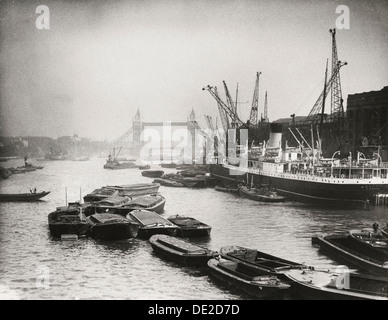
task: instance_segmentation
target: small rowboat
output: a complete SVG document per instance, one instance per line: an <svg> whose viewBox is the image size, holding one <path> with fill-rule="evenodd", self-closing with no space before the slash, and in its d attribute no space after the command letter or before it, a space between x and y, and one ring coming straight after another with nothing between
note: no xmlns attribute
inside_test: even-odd
<svg viewBox="0 0 388 320"><path fill-rule="evenodd" d="M8 194L0 194L0 201L2 202L21 201L35 201L39 200L50 193L50 191L41 191L43 192L31 193L33 192L27 193L20 193L16 194L12 193Z"/></svg>
<svg viewBox="0 0 388 320"><path fill-rule="evenodd" d="M169 260L172 260L187 266L206 266L207 261L214 256L215 252L185 240L162 234L157 234L150 237L149 241L155 253Z"/></svg>

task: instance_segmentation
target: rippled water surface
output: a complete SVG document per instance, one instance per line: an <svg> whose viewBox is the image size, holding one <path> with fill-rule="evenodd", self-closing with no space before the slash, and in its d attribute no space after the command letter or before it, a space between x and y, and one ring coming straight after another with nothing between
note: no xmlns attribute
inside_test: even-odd
<svg viewBox="0 0 388 320"><path fill-rule="evenodd" d="M7 299L83 299L201 300L250 299L244 295L213 282L204 269L185 267L163 260L155 255L148 241L138 239L104 242L88 238L75 241L61 241L50 237L46 215L57 207L65 205L66 201L75 201L88 192L107 184L127 184L143 182L153 182L151 178L142 177L139 169L113 170L103 169L104 159L96 158L86 162L66 161L38 162L45 168L25 174L16 174L1 182L1 193L28 192L31 187L52 192L39 202L25 203L0 203L0 297ZM215 250L225 245L238 245L253 248L294 261L301 262L320 268L333 269L340 264L330 259L311 244L311 236L321 232L333 232L370 226L376 221L383 225L388 219L387 207L372 207L372 211L338 210L319 209L293 202L277 204L259 203L230 194L216 191L210 188L204 189L170 188L161 186L159 190L166 199L164 217L177 214L191 216L212 226L211 237L191 241ZM5 167L22 165L22 159L5 163ZM165 172L175 172L172 168Z"/></svg>

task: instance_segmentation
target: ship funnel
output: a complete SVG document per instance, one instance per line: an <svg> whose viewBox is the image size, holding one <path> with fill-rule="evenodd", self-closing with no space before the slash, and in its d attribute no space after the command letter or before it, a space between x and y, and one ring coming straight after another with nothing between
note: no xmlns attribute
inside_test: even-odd
<svg viewBox="0 0 388 320"><path fill-rule="evenodd" d="M280 124L276 124L272 123L270 127L270 134L269 139L267 145L268 148L278 148L280 145L281 147L282 135L282 125Z"/></svg>

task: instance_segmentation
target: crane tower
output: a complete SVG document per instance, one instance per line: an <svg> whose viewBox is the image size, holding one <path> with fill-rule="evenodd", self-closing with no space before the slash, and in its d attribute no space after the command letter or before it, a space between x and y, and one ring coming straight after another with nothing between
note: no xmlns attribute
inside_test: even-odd
<svg viewBox="0 0 388 320"><path fill-rule="evenodd" d="M341 117L342 119L344 113L343 106L342 92L341 88L340 75L339 70L334 77L331 92L331 114L335 116L336 118ZM333 75L338 65L338 56L337 52L336 39L335 37L336 33L336 29L330 29L329 31L332 36L332 55L331 74Z"/></svg>
<svg viewBox="0 0 388 320"><path fill-rule="evenodd" d="M254 127L257 127L259 119L258 114L258 108L259 88L259 79L261 72L257 72L256 77L256 81L252 103L249 122L250 120L250 125Z"/></svg>

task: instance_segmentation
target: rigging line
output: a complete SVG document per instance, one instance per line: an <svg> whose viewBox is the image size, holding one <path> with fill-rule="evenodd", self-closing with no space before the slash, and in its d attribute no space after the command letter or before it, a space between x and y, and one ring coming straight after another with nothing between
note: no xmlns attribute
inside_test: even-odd
<svg viewBox="0 0 388 320"><path fill-rule="evenodd" d="M294 114L298 114L297 113L301 108L307 101L316 90L319 86L321 86L324 81L325 80L321 80L317 85L312 91L309 95L305 100L304 102L300 104L294 112Z"/></svg>

